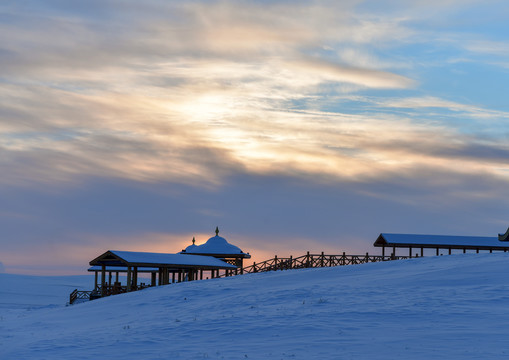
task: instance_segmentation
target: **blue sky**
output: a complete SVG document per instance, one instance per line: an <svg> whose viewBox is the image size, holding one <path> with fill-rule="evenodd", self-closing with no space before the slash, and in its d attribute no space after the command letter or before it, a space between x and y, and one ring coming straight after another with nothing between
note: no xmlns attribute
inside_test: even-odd
<svg viewBox="0 0 509 360"><path fill-rule="evenodd" d="M380 232L494 235L507 229L509 184L509 45L509 8L504 1L323 1L301 2L275 1L153 1L141 3L130 1L7 1L0 6L0 261L7 272L49 274L82 272L89 260L107 249L179 252L195 236L199 244L207 239L219 225L221 234L259 260L277 254L284 256L308 251L373 253L372 244Z"/></svg>

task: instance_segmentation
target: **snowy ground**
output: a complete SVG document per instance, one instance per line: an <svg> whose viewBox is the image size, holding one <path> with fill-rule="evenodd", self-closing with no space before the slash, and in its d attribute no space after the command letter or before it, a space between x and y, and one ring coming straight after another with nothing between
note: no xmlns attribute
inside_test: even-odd
<svg viewBox="0 0 509 360"><path fill-rule="evenodd" d="M61 300L62 307L42 296L39 308L27 300L21 301L32 310L21 310L16 296L23 281L9 282L9 292L4 288L5 273L0 278L4 292L0 293L0 359L254 359L507 359L509 355L509 254L469 254L425 258L333 268L297 270L258 274L170 285L66 307L68 291ZM42 293L46 284L55 284L54 278L41 278L39 285Z"/></svg>

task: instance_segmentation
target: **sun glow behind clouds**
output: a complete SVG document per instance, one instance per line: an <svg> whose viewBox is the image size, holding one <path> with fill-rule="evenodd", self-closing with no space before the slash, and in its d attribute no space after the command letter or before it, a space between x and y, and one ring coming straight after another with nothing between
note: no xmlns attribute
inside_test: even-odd
<svg viewBox="0 0 509 360"><path fill-rule="evenodd" d="M2 23L5 53L0 59L7 75L0 82L1 108L0 133L1 167L10 169L3 182L71 180L82 175L126 178L141 181L168 181L220 184L228 174L245 171L261 174L288 174L326 179L356 179L390 175L426 167L448 168L452 171L480 171L498 175L507 163L502 156L480 156L471 150L473 145L489 154L503 154L507 149L500 142L499 125L507 120L508 114L429 95L416 96L415 91L422 83L414 71L417 62L392 55L412 42L418 43L426 33L412 27L412 13L395 17L356 12L355 3L265 4L227 2L155 3L143 8L129 4L123 11L103 14L104 21L76 13L68 18L58 12L48 17L34 13L30 15L31 27L24 27L25 17L16 16L11 23ZM451 117L471 119L468 130ZM403 95L389 98L379 94L398 90ZM471 135L482 128L483 137ZM142 10L142 17L132 15Z"/></svg>

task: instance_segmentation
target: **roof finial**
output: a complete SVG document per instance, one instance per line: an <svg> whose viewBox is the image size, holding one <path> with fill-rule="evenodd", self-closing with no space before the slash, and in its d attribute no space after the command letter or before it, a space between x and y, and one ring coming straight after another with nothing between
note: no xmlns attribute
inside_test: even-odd
<svg viewBox="0 0 509 360"><path fill-rule="evenodd" d="M193 246L195 243L195 237L193 237L192 242Z"/></svg>
<svg viewBox="0 0 509 360"><path fill-rule="evenodd" d="M217 237L219 233L219 230L217 226L216 227L216 230L215 231Z"/></svg>

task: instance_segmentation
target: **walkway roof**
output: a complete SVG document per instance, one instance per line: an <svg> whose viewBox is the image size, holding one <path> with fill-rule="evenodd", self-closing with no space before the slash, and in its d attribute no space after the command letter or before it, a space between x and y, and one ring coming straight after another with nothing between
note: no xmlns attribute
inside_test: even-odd
<svg viewBox="0 0 509 360"><path fill-rule="evenodd" d="M109 250L90 262L91 266L97 265L102 266L102 265L118 267L125 267L129 266L144 267L171 268L180 268L219 269L236 269L236 266L227 263L219 259L208 256L176 254L160 253L136 252L125 251Z"/></svg>
<svg viewBox="0 0 509 360"><path fill-rule="evenodd" d="M439 247L443 248L462 249L475 249L486 250L495 249L502 250L509 249L509 243L506 243L499 241L498 237L461 236L433 235L407 234L401 234L381 233L373 245L376 247L380 247L384 246L389 247L395 246L396 247L435 248Z"/></svg>

